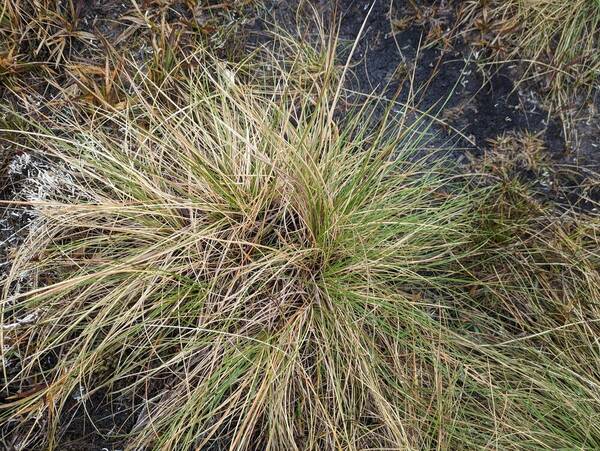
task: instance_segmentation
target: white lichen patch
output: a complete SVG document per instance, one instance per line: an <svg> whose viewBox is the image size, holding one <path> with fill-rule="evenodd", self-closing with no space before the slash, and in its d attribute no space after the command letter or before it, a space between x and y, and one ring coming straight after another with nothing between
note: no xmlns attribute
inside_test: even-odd
<svg viewBox="0 0 600 451"><path fill-rule="evenodd" d="M7 175L13 185L12 199L18 202L4 210L4 214L0 222L0 280L9 282L9 293L5 300L9 304L14 304L16 297L32 289L35 285L35 276L26 271L18 274L11 274L11 266L17 260L25 260L36 255L39 244L39 238L44 236L45 230L42 212L51 200L57 198L76 197L77 191L72 177L67 170L56 163L45 160L29 153L22 153L15 156L9 164L7 170ZM13 319L7 324L0 325L3 330L10 330L25 324L29 324L37 318L36 314L31 312L20 318ZM35 238L27 241L27 236Z"/></svg>
<svg viewBox="0 0 600 451"><path fill-rule="evenodd" d="M27 314L20 318L16 318L15 320L8 324L1 324L0 327L3 331L9 331L20 327L26 325L34 323L38 320L39 316L39 311L35 311Z"/></svg>
<svg viewBox="0 0 600 451"><path fill-rule="evenodd" d="M8 167L8 175L19 182L20 187L15 194L16 199L28 201L33 203L43 201L47 201L57 194L71 196L75 196L76 192L72 177L67 170L56 164L50 163L44 160L32 157L30 153L23 153L16 156L11 162Z"/></svg>
<svg viewBox="0 0 600 451"><path fill-rule="evenodd" d="M71 177L67 172L59 169L51 168L40 170L36 177L32 178L30 183L24 188L22 193L27 201L34 202L40 202L49 200L54 195L59 194L75 197L76 193L75 186Z"/></svg>
<svg viewBox="0 0 600 451"><path fill-rule="evenodd" d="M87 393L84 387L80 384L79 384L72 394L71 396L75 401L80 402L83 400Z"/></svg>
<svg viewBox="0 0 600 451"><path fill-rule="evenodd" d="M8 166L7 173L10 176L21 175L25 175L27 170L32 164L32 159L29 153L23 153L18 155L14 158L12 160Z"/></svg>

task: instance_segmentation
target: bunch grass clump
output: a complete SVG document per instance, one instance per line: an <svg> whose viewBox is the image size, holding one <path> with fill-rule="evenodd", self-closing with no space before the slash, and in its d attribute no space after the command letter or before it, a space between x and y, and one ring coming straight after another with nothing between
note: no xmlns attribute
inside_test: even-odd
<svg viewBox="0 0 600 451"><path fill-rule="evenodd" d="M237 70L205 55L192 77L181 84L172 79L168 95L141 74L134 103L123 113L98 110L90 128L73 125L71 139L35 132L46 152L71 171L74 186L57 186L50 203L38 205L39 229L25 248L37 250L19 255L9 280L25 268L47 282L10 298L10 280L6 282L3 321L15 321L26 312L37 319L3 333L2 343L22 359L16 376L5 371L9 416L31 419L47 414L53 431L72 394L83 388L87 396L103 391L129 399L146 398L133 411L132 445L169 449L201 446L217 439L238 447L270 446L333 447L371 443L408 443L397 408L395 371L400 350L386 349L403 330L399 310L411 311L419 287L437 288L452 276L445 267L455 258L471 222L468 195L447 193L448 180L416 156L422 132L391 119L374 128L366 107L338 125L333 114L340 90L323 79L317 105L312 94L302 95L293 81L281 77L275 86L253 86L239 81ZM15 396L39 386L31 396Z"/></svg>
<svg viewBox="0 0 600 451"><path fill-rule="evenodd" d="M105 406L115 425L99 432L131 449L404 449L509 447L516 442L529 449L600 446L598 350L598 219L592 216L542 228L546 215L517 194L477 183L477 177L457 176L446 160L424 155L427 127L424 120L412 121L391 102L339 112L346 68L335 67L335 39L324 49L323 70L297 71L302 57L279 65L263 55L255 66L250 59L233 66L201 50L186 63L186 75L161 77L161 85L140 71L130 77L128 108L97 107L85 120L63 108L55 128L33 127L22 132L30 141L25 147L43 152L66 175L34 205L36 217L29 239L14 256L10 273L3 282L0 339L3 350L1 424L19 446L58 449L73 412ZM26 276L28 288L19 290L15 282Z"/></svg>

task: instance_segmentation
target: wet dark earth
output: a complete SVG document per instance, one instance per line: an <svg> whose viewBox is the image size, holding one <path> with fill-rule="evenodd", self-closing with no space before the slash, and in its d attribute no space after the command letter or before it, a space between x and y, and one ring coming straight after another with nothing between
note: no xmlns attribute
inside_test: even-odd
<svg viewBox="0 0 600 451"><path fill-rule="evenodd" d="M339 17L341 21L339 36L342 41L352 42L364 28L355 52L352 74L347 81L348 88L362 92L384 93L388 97L434 116L428 147L448 149L464 171L480 170L483 166L504 169L533 188L545 201L576 208L592 209L600 199L600 96L580 102L580 114L566 137L565 126L558 115L549 113L544 106L543 91L535 80L517 85L522 69L518 64L482 67L481 54L468 41L447 38L444 33L453 27L458 1L382 0L371 2L360 0L340 0L338 4L325 0L314 1L300 9L301 15L309 20L314 11L327 17ZM59 450L112 450L123 449L119 442L106 442L104 435L130 429L136 421L125 413L127 407L115 402L112 409L96 406L104 404L100 394L84 402L75 397L66 412ZM6 204L17 196L41 170L31 161L14 161L15 155L8 159L9 145L0 139L0 153L0 200L4 202L0 206L0 274L9 268L9 254L26 232L29 217L26 208ZM119 17L128 10L121 2L84 1L82 26L109 39L119 35ZM269 1L258 16L246 21L247 38L267 27L261 17L265 10L269 17L292 32L297 2ZM500 138L509 136L507 143L523 143L524 134L536 143L534 164L513 164L510 146L497 145ZM15 449L18 439L10 434L14 424L0 431L0 449ZM4 90L0 78L0 92L3 102L18 102ZM332 30L334 21L326 20Z"/></svg>
<svg viewBox="0 0 600 451"><path fill-rule="evenodd" d="M324 17L336 17L328 26L334 31L339 17L339 38L349 46L361 35L352 60L352 73L346 82L348 88L359 92L381 94L402 104L409 104L417 112L424 112L432 116L427 146L431 151L443 149L467 171L493 167L522 181L543 200L558 204L565 208L593 209L600 198L600 96L598 89L590 98L572 100L575 119L566 124L557 112L548 110L543 79L523 81L523 66L518 64L487 64L486 52L466 39L456 37L457 15L461 2L449 0L387 0L371 2L362 0L341 0L337 2L322 1L300 2L303 18L309 18L316 13ZM297 2L272 1L267 4L275 22L290 30L295 30ZM529 164L524 166L516 161L524 143L535 143ZM504 141L510 141L509 150Z"/></svg>
<svg viewBox="0 0 600 451"><path fill-rule="evenodd" d="M451 144L462 151L453 153L459 160L472 163L475 159L474 169L479 169L476 160L485 156L499 159L499 165L505 156L494 153L493 141L503 136L533 135L540 143L539 155L535 156L540 165L517 174L552 201L582 208L593 208L592 199L597 202L600 198L600 97L597 91L592 99L575 100L580 113L567 139L564 126L558 114L551 114L543 105L544 93L541 84L534 80L519 84L523 68L516 64L493 65L482 68L481 60L483 52L461 39L437 38L438 43L428 44L433 29L449 32L456 20L455 14L460 2L434 1L422 1L416 2L401 0L378 2L370 9L371 3L357 0L342 0L340 7L342 20L341 38L353 39L364 22L365 26L357 56L363 59L355 72L358 90L368 92L383 87L389 96L394 94L401 84L400 100L406 100L410 84L419 92L414 103L420 110L430 112L444 122L433 124L433 147ZM393 80L402 70L414 74L410 80L403 83Z"/></svg>

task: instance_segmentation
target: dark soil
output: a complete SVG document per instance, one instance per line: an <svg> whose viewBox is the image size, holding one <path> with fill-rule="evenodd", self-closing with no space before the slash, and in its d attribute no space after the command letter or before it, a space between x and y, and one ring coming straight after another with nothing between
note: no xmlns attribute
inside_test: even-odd
<svg viewBox="0 0 600 451"><path fill-rule="evenodd" d="M540 167L523 173L525 182L534 186L548 201L585 208L594 208L590 200L600 201L600 188L596 172L600 171L600 102L596 98L589 103L588 112L576 123L577 141L567 144L560 119L550 116L539 99L543 96L534 82L514 88L521 69L517 66L500 66L482 72L468 42L454 40L425 47L435 26L447 31L455 19L455 3L443 0L433 1L420 0L414 3L426 10L433 5L438 6L430 16L416 18L412 2L404 0L377 0L371 10L371 3L363 0L340 0L336 11L341 19L340 39L353 42L364 22L364 32L357 47L353 75L348 81L348 87L363 92L384 92L387 97L403 102L408 100L409 84L406 75L414 72L412 84L417 93L414 106L439 118L443 123L433 122L428 147L452 149L458 163L470 171L477 166L477 162L492 150L491 141L504 134L528 132L538 134L544 145ZM107 442L102 435L128 425L132 420L114 411L94 407L102 400L93 398L84 404L75 402L65 413L61 449L80 450L118 449L120 445ZM119 1L82 0L80 4L82 9L82 28L114 40L125 28L117 19L128 9ZM18 244L28 219L25 208L10 208L0 204L0 276L8 267L8 253ZM270 1L266 7L270 14L291 30L296 2ZM4 174L1 184L0 200L13 200L28 177ZM316 10L328 17L336 13L334 2L313 0ZM0 445L10 448L12 438L6 428L1 430ZM263 21L250 21L249 33L267 27ZM143 58L143 45L132 37L138 57ZM310 8L303 8L307 21L312 13ZM8 101L10 95L2 88L0 79L0 91ZM90 55L95 52L80 48L80 53Z"/></svg>
<svg viewBox="0 0 600 451"><path fill-rule="evenodd" d="M586 199L600 200L600 183L597 178L600 166L600 95L586 101L589 105L576 123L575 142L566 143L562 121L551 115L542 106L543 95L535 81L515 86L522 69L517 65L499 65L484 70L479 69L470 43L455 39L425 48L429 34L434 26L446 31L455 23L456 8L460 2L395 0L391 2L376 2L369 14L370 2L355 0L341 0L339 9L342 13L341 38L354 39L363 23L365 28L356 56L363 59L355 72L357 89L364 92L386 87L387 96L393 95L400 85L404 93L408 92L409 82L394 81L394 76L402 66L415 73L412 83L415 88L426 86L417 97L418 109L435 113L446 125L434 124L433 131L436 135L433 145L453 145L464 152L465 159L457 152L457 159L471 162L490 150L490 141L509 133L530 133L539 136L543 141L540 170L551 180L538 180L536 172L528 174L527 181L553 201L583 208L594 208ZM401 30L394 29L394 24L417 14L427 17L427 10L431 16L426 19L408 19L409 26ZM421 10L417 12L412 5L416 4ZM399 100L407 99L405 93Z"/></svg>
<svg viewBox="0 0 600 451"><path fill-rule="evenodd" d="M426 143L426 152L443 149L468 170L480 170L480 160L491 157L498 160L497 165L510 166L510 174L527 185L543 200L566 208L593 209L600 198L600 93L591 99L583 99L578 102L579 115L572 132L573 138L567 143L561 119L544 108L544 93L536 80L518 84L523 68L516 64L487 66L482 70L481 52L477 53L469 42L451 37L450 30L456 23L456 12L461 1L443 0L400 0L368 2L361 0L340 0L337 4L323 0L309 2L323 17L341 17L340 40L353 43L364 23L364 29L354 55L353 72L346 85L358 92L381 93L400 102L408 102L411 84L415 93L412 105L438 118L430 126L431 137ZM506 135L518 135L534 134L541 142L538 168L523 170L507 160L508 156L495 153L491 141ZM269 8L279 24L287 24L290 30L295 20L296 2L272 1ZM303 16L310 17L313 9L305 6ZM438 37L438 44L430 42Z"/></svg>

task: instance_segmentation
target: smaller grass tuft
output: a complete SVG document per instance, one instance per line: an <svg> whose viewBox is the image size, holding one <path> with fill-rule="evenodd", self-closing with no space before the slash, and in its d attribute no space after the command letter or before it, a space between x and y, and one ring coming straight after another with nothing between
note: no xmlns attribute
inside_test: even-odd
<svg viewBox="0 0 600 451"><path fill-rule="evenodd" d="M575 106L573 101L575 96L588 97L596 95L600 71L600 2L596 0L577 0L566 2L558 0L527 1L523 0L495 1L484 1L467 1L462 7L461 23L478 35L472 39L488 51L496 61L519 60L525 62L526 70L522 79L536 78L548 93L549 104L566 120Z"/></svg>

